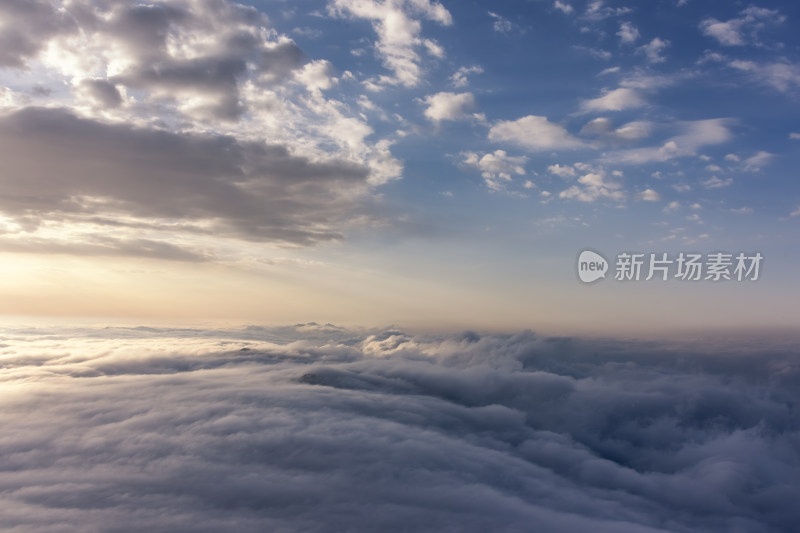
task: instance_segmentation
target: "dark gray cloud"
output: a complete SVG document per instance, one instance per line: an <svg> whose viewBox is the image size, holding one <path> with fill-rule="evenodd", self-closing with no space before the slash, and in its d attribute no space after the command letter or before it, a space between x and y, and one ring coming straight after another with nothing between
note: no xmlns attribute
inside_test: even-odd
<svg viewBox="0 0 800 533"><path fill-rule="evenodd" d="M286 328L251 327L234 331L139 328L4 331L2 385L15 392L1 399L0 496L6 528L28 531L421 531L791 532L800 517L794 501L800 485L799 361L797 352L769 348L735 349L733 345L649 345L641 343L542 338L528 332L505 336L470 333L437 337L412 336L399 331L360 332L313 324Z"/></svg>
<svg viewBox="0 0 800 533"><path fill-rule="evenodd" d="M74 221L88 217L96 223L101 217L116 214L148 219L164 219L190 221L212 221L215 232L247 239L305 244L339 238L336 227L356 211L358 202L367 190L367 168L346 161L313 162L305 158L291 155L284 146L253 142L241 142L230 136L193 135L133 127L125 124L106 124L80 118L64 109L26 108L0 117L0 209L8 214L51 221Z"/></svg>
<svg viewBox="0 0 800 533"><path fill-rule="evenodd" d="M122 104L122 98L120 93L114 84L106 80L98 79L86 79L81 82L81 86L96 103L106 108L112 108L117 107Z"/></svg>
<svg viewBox="0 0 800 533"><path fill-rule="evenodd" d="M3 0L0 4L0 67L25 67L30 59L40 52L52 36L75 30L76 26L71 18L63 12L59 12L52 3L46 0Z"/></svg>

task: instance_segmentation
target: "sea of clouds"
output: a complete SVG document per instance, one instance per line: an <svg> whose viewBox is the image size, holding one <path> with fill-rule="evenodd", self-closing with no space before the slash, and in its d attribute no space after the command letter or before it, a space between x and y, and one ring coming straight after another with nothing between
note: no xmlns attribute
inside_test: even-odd
<svg viewBox="0 0 800 533"><path fill-rule="evenodd" d="M800 357L792 346L684 344L541 337L529 331L506 335L413 335L397 331L360 331L310 324L279 328L248 327L235 330L124 328L4 329L0 345L0 530L25 532L372 532L795 532L800 519Z"/></svg>

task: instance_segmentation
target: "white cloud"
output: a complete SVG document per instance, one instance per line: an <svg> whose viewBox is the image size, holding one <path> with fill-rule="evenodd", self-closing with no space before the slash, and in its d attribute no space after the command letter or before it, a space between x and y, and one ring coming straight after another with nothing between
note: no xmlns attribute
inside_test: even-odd
<svg viewBox="0 0 800 533"><path fill-rule="evenodd" d="M484 69L478 65L474 65L469 67L460 67L450 78L452 85L457 88L462 88L469 85L469 81L468 76L471 74L480 74L484 72Z"/></svg>
<svg viewBox="0 0 800 533"><path fill-rule="evenodd" d="M475 107L475 100L473 94L468 92L464 93L441 92L436 94L427 96L424 100L428 107L424 110L424 115L430 120L437 123L442 121L463 119L469 117L469 110Z"/></svg>
<svg viewBox="0 0 800 533"><path fill-rule="evenodd" d="M555 0L553 7L561 11L565 14L571 14L574 10L574 9L571 5L567 3L563 3L559 0Z"/></svg>
<svg viewBox="0 0 800 533"><path fill-rule="evenodd" d="M601 199L607 199L615 201L623 201L626 197L625 192L621 190L621 184L606 180L605 172L599 169L595 169L594 171L581 176L578 180L579 185L574 185L558 194L560 198L569 199L574 199L583 202L594 202Z"/></svg>
<svg viewBox="0 0 800 533"><path fill-rule="evenodd" d="M576 176L576 171L574 167L570 166L564 166L557 164L552 165L548 166L547 170L552 174L556 175L562 178L570 178Z"/></svg>
<svg viewBox="0 0 800 533"><path fill-rule="evenodd" d="M749 207L742 207L740 208L733 208L728 211L732 213L733 214L737 214L742 215L751 214L755 211L751 208Z"/></svg>
<svg viewBox="0 0 800 533"><path fill-rule="evenodd" d="M524 166L527 162L527 157L523 156L510 156L503 150L497 150L493 153L487 153L482 155L474 152L466 152L462 153L464 163L479 170L487 186L492 190L502 190L504 186L504 182L508 182L512 180L512 175L525 175L526 173Z"/></svg>
<svg viewBox="0 0 800 533"><path fill-rule="evenodd" d="M793 140L800 140L800 133L794 132L793 132L789 134L789 138Z"/></svg>
<svg viewBox="0 0 800 533"><path fill-rule="evenodd" d="M613 136L619 139L628 140L640 140L649 137L652 131L652 125L650 122L642 121L636 121L632 122L629 122L613 131Z"/></svg>
<svg viewBox="0 0 800 533"><path fill-rule="evenodd" d="M495 32L502 33L508 33L512 31L516 26L516 25L506 18L489 10L488 14L494 20L492 25Z"/></svg>
<svg viewBox="0 0 800 533"><path fill-rule="evenodd" d="M704 34L715 39L721 44L727 46L741 46L747 44L759 44L758 37L758 32L766 27L779 25L785 21L786 17L780 14L777 10L773 10L751 6L741 11L739 17L723 22L713 18L706 19L701 22L700 26Z"/></svg>
<svg viewBox="0 0 800 533"><path fill-rule="evenodd" d="M331 0L328 6L329 13L335 16L367 19L372 21L374 30L379 37L375 45L385 67L392 71L393 76L380 76L379 84L401 85L407 87L416 87L422 82L423 74L417 49L424 48L433 56L441 57L444 51L433 40L421 38L421 23L418 16L445 26L452 25L452 18L448 10L438 2L427 0L397 0L390 2L380 2L376 0Z"/></svg>
<svg viewBox="0 0 800 533"><path fill-rule="evenodd" d="M662 210L666 213L668 213L676 211L681 208L680 207L680 203L676 201L672 201Z"/></svg>
<svg viewBox="0 0 800 533"><path fill-rule="evenodd" d="M613 8L603 5L605 4L604 0L592 0L588 3L583 17L594 22L600 20L610 17L624 15L632 12L632 8L624 7Z"/></svg>
<svg viewBox="0 0 800 533"><path fill-rule="evenodd" d="M638 148L613 152L604 157L606 161L631 164L638 164L659 161L667 161L675 158L696 155L698 149L704 146L724 143L731 138L731 133L726 124L728 121L724 119L710 119L683 123L679 124L683 131L679 135L672 137L658 147Z"/></svg>
<svg viewBox="0 0 800 533"><path fill-rule="evenodd" d="M723 158L727 161L735 162L739 162L740 160L739 156L738 156L735 154L728 154Z"/></svg>
<svg viewBox="0 0 800 533"><path fill-rule="evenodd" d="M601 96L597 98L583 101L580 107L581 111L585 113L591 112L618 111L641 107L646 104L639 91L629 88L619 88L609 91L607 91Z"/></svg>
<svg viewBox="0 0 800 533"><path fill-rule="evenodd" d="M640 47L637 49L642 53L644 53L650 63L660 63L665 61L666 59L662 54L663 50L670 45L670 41L661 39L657 37L647 44Z"/></svg>
<svg viewBox="0 0 800 533"><path fill-rule="evenodd" d="M743 165L744 169L749 171L758 172L760 171L762 167L769 163L774 157L774 154L764 151L760 151L752 156L744 160Z"/></svg>
<svg viewBox="0 0 800 533"><path fill-rule="evenodd" d="M711 189L727 187L733 183L733 179L731 178L721 179L716 176L712 176L712 177L702 182L703 187L707 189Z"/></svg>
<svg viewBox="0 0 800 533"><path fill-rule="evenodd" d="M741 71L747 72L755 83L759 83L770 87L781 92L797 91L800 87L800 65L784 61L772 63L760 64L753 61L737 60L733 60L729 62L729 66Z"/></svg>
<svg viewBox="0 0 800 533"><path fill-rule="evenodd" d="M798 206L795 210L790 213L790 217L800 217L800 206Z"/></svg>
<svg viewBox="0 0 800 533"><path fill-rule="evenodd" d="M737 531L744 521L751 532L792 531L796 523L795 496L800 488L797 416L790 406L799 404L795 354L767 345L647 343L607 339L549 338L528 331L504 335L466 333L414 336L398 331L359 331L309 324L292 327L219 330L136 328L13 330L4 335L2 385L7 390L0 409L5 467L0 473L4 527L27 532L64 531L301 531L309 533L332 531L528 531L620 533L671 531Z"/></svg>
<svg viewBox="0 0 800 533"><path fill-rule="evenodd" d="M631 23L631 22L627 21L620 24L620 28L617 34L623 44L629 44L635 42L639 38L640 34L637 28Z"/></svg>
<svg viewBox="0 0 800 533"><path fill-rule="evenodd" d="M488 139L494 142L510 142L532 151L539 151L565 149L573 149L582 147L583 143L569 134L563 126L548 121L546 117L530 115L511 121L499 121L489 130Z"/></svg>
<svg viewBox="0 0 800 533"><path fill-rule="evenodd" d="M658 192L652 189L646 189L638 194L637 196L640 200L644 201L655 202L660 201L661 198Z"/></svg>

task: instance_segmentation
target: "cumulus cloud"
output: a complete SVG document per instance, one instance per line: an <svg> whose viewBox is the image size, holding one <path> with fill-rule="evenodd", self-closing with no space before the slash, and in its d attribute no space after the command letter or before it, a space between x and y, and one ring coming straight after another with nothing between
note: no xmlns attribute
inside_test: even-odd
<svg viewBox="0 0 800 533"><path fill-rule="evenodd" d="M457 88L462 88L469 85L469 75L474 74L480 74L484 72L483 68L477 64L469 67L460 67L450 78L452 85Z"/></svg>
<svg viewBox="0 0 800 533"><path fill-rule="evenodd" d="M797 404L800 375L794 347L744 351L741 346L663 345L542 337L529 332L492 336L473 333L420 337L393 330L361 332L311 324L292 327L214 331L141 328L6 331L2 352L2 384L15 392L2 397L1 485L5 527L25 531L324 531L588 531L626 533L681 531L789 531L800 518L795 501L800 476L797 440L800 424L791 405Z"/></svg>
<svg viewBox="0 0 800 533"><path fill-rule="evenodd" d="M644 106L646 103L640 92L635 89L625 87L621 87L613 90L607 91L601 96L596 98L583 101L580 107L581 111L585 113L611 111L620 111Z"/></svg>
<svg viewBox="0 0 800 533"><path fill-rule="evenodd" d="M641 46L638 50L645 55L650 63L660 63L665 61L666 59L662 54L663 50L667 48L670 44L670 42L657 37L645 45Z"/></svg>
<svg viewBox="0 0 800 533"><path fill-rule="evenodd" d="M578 178L578 185L574 185L558 194L560 198L569 199L574 199L583 202L594 202L601 199L606 199L616 201L623 201L626 196L620 183L608 180L604 169L590 169L590 171Z"/></svg>
<svg viewBox="0 0 800 533"><path fill-rule="evenodd" d="M655 202L660 201L660 196L658 192L652 189L646 189L638 194L637 196L640 200L644 201Z"/></svg>
<svg viewBox="0 0 800 533"><path fill-rule="evenodd" d="M568 15L574 12L574 8L570 4L562 2L558 0L555 0L553 7L559 10Z"/></svg>
<svg viewBox="0 0 800 533"><path fill-rule="evenodd" d="M631 23L631 22L627 21L620 24L620 28L616 35L620 38L621 43L625 44L629 44L635 42L639 38L640 34L637 28Z"/></svg>
<svg viewBox="0 0 800 533"><path fill-rule="evenodd" d="M462 154L464 163L469 166L479 170L487 185L492 190L503 190L503 183L511 181L513 175L526 175L525 166L528 157L523 156L510 156L503 150L497 150L492 153L481 154L473 152L465 152Z"/></svg>
<svg viewBox="0 0 800 533"><path fill-rule="evenodd" d="M8 69L33 69L58 87L6 89L0 104L0 133L5 170L0 180L0 210L20 231L2 236L4 249L34 248L91 253L139 253L143 250L169 257L211 257L201 249L181 250L183 237L203 233L211 239L241 239L303 246L341 238L344 226L370 203L374 188L401 175L402 165L391 153L391 140L374 136L372 129L358 113L324 94L340 81L331 63L310 58L290 39L271 28L269 19L256 9L223 0L214 2L171 0L148 4L119 1L55 0L51 2L7 2L0 6L0 19L12 35L15 30L35 31L38 40L30 43L21 38L1 51L0 64ZM31 99L20 96L36 90L38 107L31 107ZM434 17L436 6L413 3ZM100 243L100 235L113 229L116 236ZM138 235L136 229L148 228L148 235Z"/></svg>
<svg viewBox="0 0 800 533"><path fill-rule="evenodd" d="M739 12L739 17L723 22L711 17L701 22L700 27L705 35L714 38L721 44L727 46L740 46L748 44L759 44L758 32L767 27L778 25L784 22L786 17L775 10L751 6Z"/></svg>
<svg viewBox="0 0 800 533"><path fill-rule="evenodd" d="M548 166L547 170L552 174L556 175L562 178L570 178L576 176L576 171L574 167L570 166L557 164L552 165Z"/></svg>
<svg viewBox="0 0 800 533"><path fill-rule="evenodd" d="M488 136L489 140L496 142L509 142L532 151L537 151L580 148L584 145L580 140L570 135L563 126L549 121L546 117L529 115L516 120L500 121L491 126Z"/></svg>
<svg viewBox="0 0 800 533"><path fill-rule="evenodd" d="M406 87L414 87L419 85L423 78L423 71L420 65L421 60L418 50L424 49L438 58L444 53L435 41L421 37L422 26L419 17L446 26L452 25L452 18L448 10L438 2L427 0L403 0L391 2L381 2L374 0L332 0L328 5L329 12L335 16L364 19L372 21L373 27L378 36L375 46L384 66L392 72L393 76L380 76L379 83L385 85L400 85Z"/></svg>
<svg viewBox="0 0 800 533"><path fill-rule="evenodd" d="M433 95L426 96L424 100L427 105L424 114L428 119L436 123L446 120L455 120L469 118L469 111L475 107L475 100L473 94L468 92L464 93L440 92Z"/></svg>

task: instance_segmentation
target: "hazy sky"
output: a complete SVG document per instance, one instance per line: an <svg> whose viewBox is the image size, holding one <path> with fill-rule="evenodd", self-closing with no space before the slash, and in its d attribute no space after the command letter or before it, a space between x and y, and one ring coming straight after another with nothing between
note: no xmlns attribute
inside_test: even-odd
<svg viewBox="0 0 800 533"><path fill-rule="evenodd" d="M695 0L434 2L426 0L203 1L26 0L0 2L0 312L7 315L144 321L319 322L424 327L509 329L626 334L693 329L789 327L797 324L800 199L797 169L800 140L800 5L789 1L725 2ZM586 247L602 252L612 263L618 252L763 254L759 280L616 282L612 276L589 287L577 281L576 255Z"/></svg>

